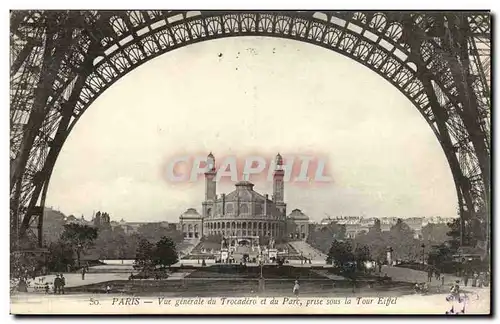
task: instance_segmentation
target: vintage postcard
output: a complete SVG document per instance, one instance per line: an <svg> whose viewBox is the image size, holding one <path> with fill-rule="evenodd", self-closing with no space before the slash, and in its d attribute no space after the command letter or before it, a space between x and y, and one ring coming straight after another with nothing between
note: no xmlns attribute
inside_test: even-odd
<svg viewBox="0 0 500 324"><path fill-rule="evenodd" d="M15 10L10 11L10 309L12 314L387 314L487 315L491 313L491 163L491 14L487 11L325 11Z"/></svg>

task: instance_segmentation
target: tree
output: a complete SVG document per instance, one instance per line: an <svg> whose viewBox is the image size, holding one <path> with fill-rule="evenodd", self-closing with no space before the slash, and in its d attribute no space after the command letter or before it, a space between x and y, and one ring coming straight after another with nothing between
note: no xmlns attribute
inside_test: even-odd
<svg viewBox="0 0 500 324"><path fill-rule="evenodd" d="M114 243L116 247L113 257L117 258L118 259L126 259L130 254L130 239L126 234L118 233L114 233L113 238L114 236Z"/></svg>
<svg viewBox="0 0 500 324"><path fill-rule="evenodd" d="M390 233L392 237L400 241L404 241L404 239L409 237L413 239L415 232L400 218L398 218L396 224L393 225L390 229Z"/></svg>
<svg viewBox="0 0 500 324"><path fill-rule="evenodd" d="M116 243L115 245L113 233L110 229L104 228L98 228L98 236L93 245L93 252L98 255L102 259L110 259L114 258L113 253L117 246L120 246Z"/></svg>
<svg viewBox="0 0 500 324"><path fill-rule="evenodd" d="M389 246L388 237L388 233L383 233L381 229L380 219L375 219L374 225L369 229L368 233L357 235L354 240L355 244L369 246L369 250L371 255L377 262L382 263L386 258L386 253L388 244Z"/></svg>
<svg viewBox="0 0 500 324"><path fill-rule="evenodd" d="M47 256L47 267L49 271L56 272L67 272L67 265L74 266L74 252L72 248L68 245L67 245L62 242L58 241L59 242L51 242L48 247L49 252Z"/></svg>
<svg viewBox="0 0 500 324"><path fill-rule="evenodd" d="M402 219L398 219L395 225L393 225L387 235L386 239L389 244L393 250L393 257L396 259L400 259L406 261L412 261L421 260L422 253L421 244L419 240L414 238L415 233Z"/></svg>
<svg viewBox="0 0 500 324"><path fill-rule="evenodd" d="M62 213L58 211L54 210L50 208L44 208L43 235L44 239L47 243L47 246L51 242L56 242L59 240L60 236L64 229L65 219L66 216Z"/></svg>
<svg viewBox="0 0 500 324"><path fill-rule="evenodd" d="M172 227L163 226L162 223L147 223L142 225L138 228L137 233L142 237L152 242L156 242L162 239L164 236L172 238L173 241L178 243L183 241L184 237L182 233L176 229Z"/></svg>
<svg viewBox="0 0 500 324"><path fill-rule="evenodd" d="M346 229L344 225L340 225L334 222L327 225L321 225L311 229L306 241L308 243L312 246L327 254L330 249L331 245L334 240L341 240L345 239Z"/></svg>
<svg viewBox="0 0 500 324"><path fill-rule="evenodd" d="M138 238L138 234L126 234L120 226L112 228L102 227L98 229L98 237L94 243L94 253L102 259L134 259L136 251Z"/></svg>
<svg viewBox="0 0 500 324"><path fill-rule="evenodd" d="M364 266L365 262L370 260L371 259L370 250L368 246L366 245L356 246L354 253L354 256L358 270L360 270L364 268Z"/></svg>
<svg viewBox="0 0 500 324"><path fill-rule="evenodd" d="M154 245L146 239L141 239L138 244L134 263L133 267L142 271L146 271L154 269Z"/></svg>
<svg viewBox="0 0 500 324"><path fill-rule="evenodd" d="M343 268L350 262L355 262L354 254L352 252L352 246L350 242L346 241L334 240L332 244L328 253L327 260L328 263L334 263L339 267Z"/></svg>
<svg viewBox="0 0 500 324"><path fill-rule="evenodd" d="M154 255L154 265L158 265L162 268L169 267L174 264L178 262L178 255L176 251L176 247L174 242L171 238L167 237L163 237L160 241L157 242L153 253Z"/></svg>
<svg viewBox="0 0 500 324"><path fill-rule="evenodd" d="M448 272L456 266L453 262L453 256L454 252L453 251L448 244L440 244L429 251L427 259L427 263L436 267L442 272Z"/></svg>
<svg viewBox="0 0 500 324"><path fill-rule="evenodd" d="M64 230L61 236L61 241L71 247L74 252L76 252L77 258L77 263L80 267L81 254L86 252L89 248L93 246L94 241L98 236L97 229L93 227L86 225L82 225L74 223L64 225Z"/></svg>
<svg viewBox="0 0 500 324"><path fill-rule="evenodd" d="M381 234L382 230L381 229L381 223L379 219L377 217L374 221L374 225L369 229L369 233L372 233Z"/></svg>
<svg viewBox="0 0 500 324"><path fill-rule="evenodd" d="M449 240L451 238L447 235L449 228L446 224L436 224L430 223L428 224L422 228L422 239L425 241L429 241L435 243L443 243Z"/></svg>

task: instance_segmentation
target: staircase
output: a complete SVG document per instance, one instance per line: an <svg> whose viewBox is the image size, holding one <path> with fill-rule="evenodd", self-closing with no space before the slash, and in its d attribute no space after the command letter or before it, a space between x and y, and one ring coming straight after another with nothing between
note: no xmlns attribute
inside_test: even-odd
<svg viewBox="0 0 500 324"><path fill-rule="evenodd" d="M292 241L288 243L300 254L304 257L309 258L313 261L311 262L325 264L327 256L327 255L316 249L307 243L303 241Z"/></svg>
<svg viewBox="0 0 500 324"><path fill-rule="evenodd" d="M200 246L200 240L198 239L194 240L185 240L179 244L178 243L177 249L178 253L183 255L187 255L191 253L199 244Z"/></svg>

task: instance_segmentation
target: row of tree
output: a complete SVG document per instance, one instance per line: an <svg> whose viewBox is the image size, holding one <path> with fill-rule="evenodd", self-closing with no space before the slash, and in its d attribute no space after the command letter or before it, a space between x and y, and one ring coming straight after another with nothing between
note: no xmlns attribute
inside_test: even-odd
<svg viewBox="0 0 500 324"><path fill-rule="evenodd" d="M46 244L48 251L47 255L34 254L11 254L11 273L15 276L32 276L47 272L64 272L76 270L94 260L111 259L134 259L139 260L139 264L145 264L149 262L159 266L172 264L176 262L177 255L175 243L183 241L183 235L173 227L165 227L158 223L146 223L142 225L133 233L125 233L122 227L99 226L83 224L79 222L66 223L68 219L63 213L48 209L44 230ZM153 246L149 241L157 242ZM108 216L107 212L100 215ZM70 220L77 220L73 216ZM148 248L150 244L154 248Z"/></svg>
<svg viewBox="0 0 500 324"><path fill-rule="evenodd" d="M11 260L12 269L11 269L13 276L33 276L41 274L43 272L65 272L74 271L86 266L89 260L96 260L101 259L93 254L96 242L101 238L98 229L92 226L77 224L66 224L63 231L60 236L59 240L49 243L48 248L49 251L46 256L32 255L24 255L19 258ZM123 252L126 243L128 248L134 247L134 250L127 256L131 259L135 259L134 268L146 271L151 269L168 267L179 261L174 239L164 236L155 243L151 243L148 239L134 236L138 241L133 240L129 241L125 240L121 242L113 241L109 248L110 251L115 250ZM86 261L82 260L82 256L86 256Z"/></svg>
<svg viewBox="0 0 500 324"><path fill-rule="evenodd" d="M174 228L168 227L164 227L159 223L147 223L142 225L135 231L131 233L126 233L121 227L109 228L101 228L99 231L99 237L96 241L92 253L103 259L134 259L139 242L144 239L151 242L156 242L160 240L164 237L168 237L175 243L179 243L183 241L183 237L182 233Z"/></svg>
<svg viewBox="0 0 500 324"><path fill-rule="evenodd" d="M374 225L366 232L360 233L353 239L347 239L345 226L333 223L310 232L308 239L309 243L327 254L329 262L335 261L340 267L350 263L359 265L368 259L381 263L385 262L388 248L392 249L392 259L411 263L424 261L428 264L444 272L449 272L463 265L455 259L462 239L464 244L473 247L486 238L480 236L482 224L477 222L467 222L466 227L477 227L469 232L465 231L464 237L460 237L460 226L464 225L457 219L448 224L429 224L423 227L421 238L415 238L415 233L401 218L387 231L382 231L380 221L376 221ZM489 263L488 258L481 263Z"/></svg>
<svg viewBox="0 0 500 324"><path fill-rule="evenodd" d="M459 245L458 241L457 232L453 230L456 224L429 224L422 228L421 238L415 238L415 233L401 218L387 231L382 231L380 221L376 220L374 225L366 232L360 233L353 239L347 239L345 226L334 223L311 230L307 242L328 255L328 262L335 260L338 265L342 267L350 263L360 266L364 261L371 260L381 263L386 262L387 249L391 247L393 259L409 262L420 262L425 260L429 264L439 265L452 262L452 257Z"/></svg>
<svg viewBox="0 0 500 324"><path fill-rule="evenodd" d="M359 244L366 244L375 248L375 256L383 255L388 246L394 246L395 251L395 255L402 259L415 258L419 253L418 249L414 248L423 244L430 246L444 243L452 238L448 235L451 229L445 224L429 224L423 227L420 239L414 239L415 233L403 220L399 219L395 225L388 231L382 231L380 221L376 220L374 226L367 232L359 233L353 240ZM347 239L345 225L341 225L333 222L332 224L318 226L318 228L312 228L307 239L308 243L325 253L329 251L332 241L336 239L341 240Z"/></svg>
<svg viewBox="0 0 500 324"><path fill-rule="evenodd" d="M91 245L86 247L85 252L87 258L94 259L134 259L139 242L142 238L152 242L158 241L164 237L169 237L176 243L182 242L183 238L183 234L174 227L167 227L160 223L145 223L134 229L126 232L121 226L96 226L103 225L102 222L95 222L86 227L92 227L96 229L98 234L93 240ZM44 230L44 237L47 246L53 246L53 250L60 252L64 250L60 245L60 234L66 230L67 220L77 220L71 215L67 217L62 213L49 208L45 209ZM99 211L95 214L101 219L110 217L108 213ZM72 224L80 224L76 222Z"/></svg>
<svg viewBox="0 0 500 324"><path fill-rule="evenodd" d="M410 228L402 219L398 219L396 223L391 227L389 231L382 231L380 221L376 220L373 226L366 232L359 233L352 241L357 245L365 245L369 246L373 257L377 259L385 258L387 248L392 247L394 258L404 260L421 260L422 256L422 244L430 248L432 246L442 244L453 238L449 236L450 228L445 224L429 224L423 227L421 238L415 238L415 231ZM311 230L307 240L308 243L325 253L329 252L333 240L346 240L346 229L344 225L340 225L336 223L332 223L316 229Z"/></svg>
<svg viewBox="0 0 500 324"><path fill-rule="evenodd" d="M312 246L316 248L325 254L329 252L333 240L344 240L346 237L346 228L344 225L340 225L334 222L327 225L315 226L311 226L306 242Z"/></svg>
<svg viewBox="0 0 500 324"><path fill-rule="evenodd" d="M69 224L65 224L57 240L50 241L47 246L48 250L47 254L31 253L20 253L22 254L11 253L11 274L15 277L32 277L49 272L64 272L76 270L82 266L81 258L93 246L94 242L98 236L98 231L95 227L73 223Z"/></svg>

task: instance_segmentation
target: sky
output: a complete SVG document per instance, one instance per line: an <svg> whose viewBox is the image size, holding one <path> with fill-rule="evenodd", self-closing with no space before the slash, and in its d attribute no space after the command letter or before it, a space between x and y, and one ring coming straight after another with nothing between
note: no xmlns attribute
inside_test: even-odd
<svg viewBox="0 0 500 324"><path fill-rule="evenodd" d="M408 99L393 86L371 70L340 54L313 45L285 39L257 37L235 37L193 44L162 55L140 66L116 82L90 106L69 135L56 163L49 187L46 204L66 213L90 219L93 212L99 210L108 212L113 220L154 222L159 221L176 222L183 211L192 207L200 211L204 193L204 180L186 183L172 182L165 177L165 165L177 156L203 156L212 151L216 158L231 155L243 158L249 155L306 154L322 157L332 181L327 183L285 184L285 200L289 212L298 207L313 220L319 220L327 216L406 217L456 217L457 199L450 169L438 141L421 115ZM259 178L253 190L272 195L271 183ZM218 184L217 194L233 191L234 183L227 181Z"/></svg>

